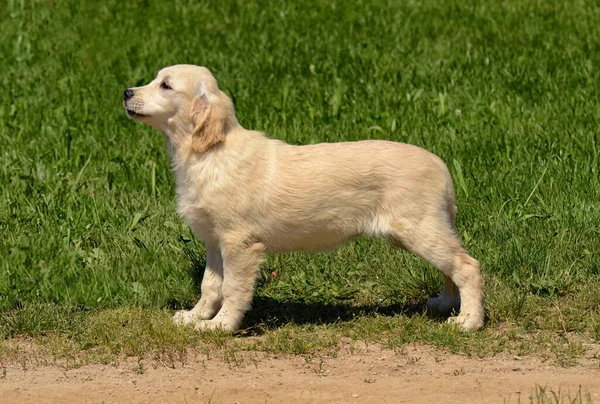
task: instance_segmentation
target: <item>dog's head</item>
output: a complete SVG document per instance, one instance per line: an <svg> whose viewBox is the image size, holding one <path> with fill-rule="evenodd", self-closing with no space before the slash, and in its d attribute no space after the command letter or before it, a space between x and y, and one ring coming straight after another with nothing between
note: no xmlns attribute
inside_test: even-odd
<svg viewBox="0 0 600 404"><path fill-rule="evenodd" d="M189 65L175 65L161 70L153 81L145 86L127 89L124 93L124 100L123 105L129 117L148 124L170 136L183 137L190 137L192 148L198 152L205 152L213 146L223 141L227 132L237 124L234 110L231 100L219 89L216 81L208 69L204 67Z"/></svg>

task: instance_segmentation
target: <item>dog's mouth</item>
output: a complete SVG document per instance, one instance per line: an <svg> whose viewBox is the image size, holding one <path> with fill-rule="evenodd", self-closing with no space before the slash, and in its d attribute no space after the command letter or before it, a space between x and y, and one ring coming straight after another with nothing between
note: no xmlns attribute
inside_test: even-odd
<svg viewBox="0 0 600 404"><path fill-rule="evenodd" d="M129 118L140 119L149 117L149 115L142 114L130 108L124 103L123 102L124 109L125 107L126 114Z"/></svg>
<svg viewBox="0 0 600 404"><path fill-rule="evenodd" d="M133 118L145 118L149 116L147 115L141 114L136 112L132 110L126 109L126 113L128 117Z"/></svg>

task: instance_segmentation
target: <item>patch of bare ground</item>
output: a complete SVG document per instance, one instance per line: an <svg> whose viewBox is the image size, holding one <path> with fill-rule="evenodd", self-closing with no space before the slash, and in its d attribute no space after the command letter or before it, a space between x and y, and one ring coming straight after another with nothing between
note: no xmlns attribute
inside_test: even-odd
<svg viewBox="0 0 600 404"><path fill-rule="evenodd" d="M550 361L534 356L498 355L486 358L467 357L419 345L407 345L395 351L344 339L340 352L334 356L306 356L276 355L257 352L238 352L234 361L226 360L224 355L188 354L185 360L168 365L159 359L128 358L111 365L88 365L66 370L64 362L56 361L50 365L16 360L3 364L0 370L0 396L3 403L55 403L70 402L101 403L105 402L152 403L330 403L338 402L399 403L537 402L536 386L541 386L564 398L560 402L571 402L579 394L583 402L600 402L600 344L587 345L585 355L572 367L558 367Z"/></svg>

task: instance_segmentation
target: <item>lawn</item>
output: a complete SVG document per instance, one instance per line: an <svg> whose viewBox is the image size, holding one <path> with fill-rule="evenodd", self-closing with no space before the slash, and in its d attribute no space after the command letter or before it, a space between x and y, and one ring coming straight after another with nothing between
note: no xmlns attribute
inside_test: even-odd
<svg viewBox="0 0 600 404"><path fill-rule="evenodd" d="M568 365L584 353L586 342L600 342L600 7L595 1L328 1L76 1L8 0L1 15L0 66L0 356L13 352L13 342L28 337L56 352L101 351L100 361L120 354L141 355L147 352L183 352L188 347L213 345L305 354L334 348L342 337L374 341L393 347L416 341L468 354L491 355L498 352L541 353ZM208 66L235 105L240 124L294 144L366 139L386 139L419 145L441 156L452 172L457 193L459 234L468 250L480 261L486 281L486 329L464 336L424 309L426 299L442 290L442 276L428 264L379 240L360 238L327 255L290 254L270 257L262 267L253 308L239 339L217 333L200 334L171 326L169 318L175 308L189 307L198 299L205 249L176 214L174 186L163 135L126 117L121 106L124 88L149 82L161 67L181 62Z"/></svg>

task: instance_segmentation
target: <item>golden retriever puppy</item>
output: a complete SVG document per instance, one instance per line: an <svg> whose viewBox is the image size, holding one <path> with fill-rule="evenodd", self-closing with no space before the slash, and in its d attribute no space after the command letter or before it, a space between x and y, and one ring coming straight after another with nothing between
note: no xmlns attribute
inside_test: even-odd
<svg viewBox="0 0 600 404"><path fill-rule="evenodd" d="M208 68L189 65L177 65L162 69L153 81L144 87L126 89L123 104L128 116L152 126L165 134L176 182L178 210L198 237L204 241L207 251L207 263L201 287L201 298L193 310L176 312L174 319L179 323L192 325L199 330L219 328L233 332L239 329L245 313L250 307L259 266L266 254L299 250L315 252L329 250L361 234L386 238L395 246L409 250L439 269L445 275L445 286L440 296L429 300L427 306L445 313L460 304L459 315L448 320L466 331L479 329L483 324L483 282L478 261L470 256L459 240L455 226L456 207L452 179L446 166L437 156L419 147L387 141L367 141L295 146L266 137L263 133L244 129L238 123L232 102L219 88Z"/></svg>

